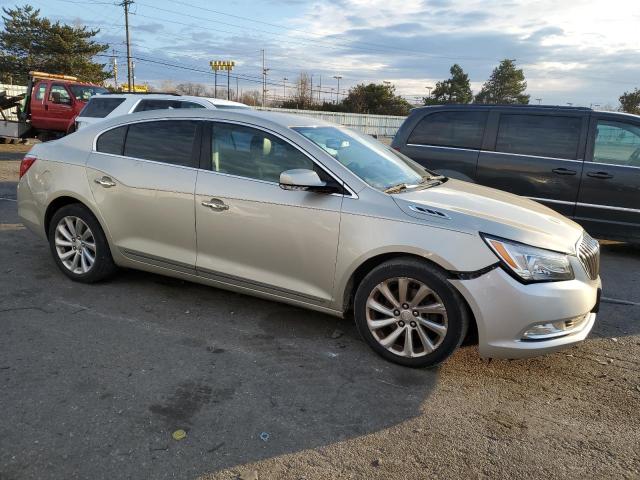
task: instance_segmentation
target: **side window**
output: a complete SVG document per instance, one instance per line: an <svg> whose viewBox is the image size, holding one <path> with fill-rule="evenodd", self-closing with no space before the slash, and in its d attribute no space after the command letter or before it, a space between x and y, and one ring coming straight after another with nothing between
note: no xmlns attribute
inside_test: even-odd
<svg viewBox="0 0 640 480"><path fill-rule="evenodd" d="M65 87L62 85L53 84L50 90L49 97L49 101L55 104L67 104L67 105L71 104L71 99L69 94Z"/></svg>
<svg viewBox="0 0 640 480"><path fill-rule="evenodd" d="M166 121L156 121L130 124L126 138L124 154L126 156L183 166L193 166L192 155L198 122L185 120L168 120Z"/></svg>
<svg viewBox="0 0 640 480"><path fill-rule="evenodd" d="M261 130L233 124L215 123L212 128L211 167L213 171L255 179L279 183L280 174L284 171L297 168L314 169L315 165L312 160L296 148L283 140Z"/></svg>
<svg viewBox="0 0 640 480"><path fill-rule="evenodd" d="M173 100L160 100L146 99L140 101L134 110L134 112L146 111L164 109L180 108L180 104L181 102Z"/></svg>
<svg viewBox="0 0 640 480"><path fill-rule="evenodd" d="M488 112L479 111L459 112L438 112L426 115L415 127L408 139L408 144L428 145L475 149L481 148Z"/></svg>
<svg viewBox="0 0 640 480"><path fill-rule="evenodd" d="M124 102L125 98L114 98L92 97L78 116L82 117L103 118L109 115L117 107Z"/></svg>
<svg viewBox="0 0 640 480"><path fill-rule="evenodd" d="M44 99L47 86L46 84L40 84L35 95L35 99L38 100L42 101Z"/></svg>
<svg viewBox="0 0 640 480"><path fill-rule="evenodd" d="M188 108L186 109L195 108L206 108L202 105L197 103L185 101L181 101L180 104L180 108Z"/></svg>
<svg viewBox="0 0 640 480"><path fill-rule="evenodd" d="M103 153L122 155L123 153L125 137L126 137L127 126L122 126L110 130L100 135L96 143L96 151Z"/></svg>
<svg viewBox="0 0 640 480"><path fill-rule="evenodd" d="M578 117L515 114L501 114L499 124L496 146L496 151L500 152L568 159L576 159L582 127L582 118Z"/></svg>
<svg viewBox="0 0 640 480"><path fill-rule="evenodd" d="M599 120L597 124L593 160L595 162L608 164L640 167L640 126L619 122Z"/></svg>

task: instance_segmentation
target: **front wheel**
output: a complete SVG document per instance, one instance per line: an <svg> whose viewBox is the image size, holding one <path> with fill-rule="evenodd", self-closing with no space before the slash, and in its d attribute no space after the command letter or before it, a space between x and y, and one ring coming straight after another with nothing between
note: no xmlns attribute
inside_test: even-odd
<svg viewBox="0 0 640 480"><path fill-rule="evenodd" d="M449 282L444 274L430 265L413 259L399 259L386 262L373 269L360 283L354 299L354 315L359 332L370 346L383 357L395 363L412 367L432 367L446 360L460 345L466 334L469 322L467 312L461 296Z"/></svg>
<svg viewBox="0 0 640 480"><path fill-rule="evenodd" d="M105 235L100 225L92 213L85 206L78 204L72 204L60 208L53 216L49 228L49 241L52 254L59 268L72 280L88 283L104 280L113 274L117 268L113 261Z"/></svg>

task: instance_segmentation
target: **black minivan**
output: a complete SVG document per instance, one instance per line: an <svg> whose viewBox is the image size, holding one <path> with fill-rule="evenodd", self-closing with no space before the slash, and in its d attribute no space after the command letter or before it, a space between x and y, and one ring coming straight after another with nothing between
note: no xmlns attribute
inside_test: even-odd
<svg viewBox="0 0 640 480"><path fill-rule="evenodd" d="M392 143L392 147L430 169L443 175L492 187L531 198L548 206L580 223L595 237L640 242L640 116L575 107L490 105L449 105L415 108L401 126Z"/></svg>

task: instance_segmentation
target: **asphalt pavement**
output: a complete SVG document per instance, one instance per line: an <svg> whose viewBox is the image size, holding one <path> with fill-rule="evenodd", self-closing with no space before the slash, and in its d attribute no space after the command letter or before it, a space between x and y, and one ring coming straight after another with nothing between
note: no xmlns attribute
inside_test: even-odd
<svg viewBox="0 0 640 480"><path fill-rule="evenodd" d="M277 479L378 478L640 478L640 249L615 243L603 246L602 271L605 301L591 337L581 345L553 355L520 361L481 361L474 346L463 348L441 367L429 371L398 367L377 357L359 337L351 321L142 272L122 271L111 282L94 285L73 283L57 270L46 243L22 227L16 211L15 178L0 181L0 479L241 478ZM176 441L171 434L182 428L186 438Z"/></svg>

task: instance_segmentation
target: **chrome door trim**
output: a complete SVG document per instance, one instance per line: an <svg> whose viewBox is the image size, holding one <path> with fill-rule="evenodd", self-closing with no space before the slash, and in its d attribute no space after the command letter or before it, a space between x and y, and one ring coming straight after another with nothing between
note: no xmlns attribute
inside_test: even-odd
<svg viewBox="0 0 640 480"><path fill-rule="evenodd" d="M481 149L474 149L458 147L440 146L436 145L424 144L419 144L407 143L406 146L414 147L431 148L450 150L462 151L477 152L481 151Z"/></svg>
<svg viewBox="0 0 640 480"><path fill-rule="evenodd" d="M191 265L184 263L166 259L166 258L156 256L125 248L119 248L120 252L126 257L133 260L149 264L158 267L171 269L182 273L195 274L196 272L195 265Z"/></svg>
<svg viewBox="0 0 640 480"><path fill-rule="evenodd" d="M603 205L593 204L579 202L575 205L585 207L610 210L626 212L635 213L640 213L640 209L636 209L625 207L619 207L607 205Z"/></svg>

